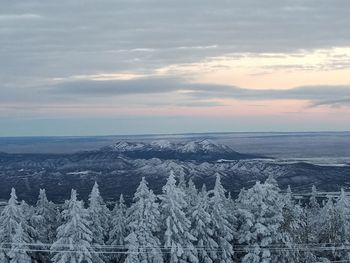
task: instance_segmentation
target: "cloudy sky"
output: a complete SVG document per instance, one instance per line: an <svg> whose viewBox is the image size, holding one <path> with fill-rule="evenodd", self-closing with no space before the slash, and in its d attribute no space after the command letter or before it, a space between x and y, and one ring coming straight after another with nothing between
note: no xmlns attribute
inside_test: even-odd
<svg viewBox="0 0 350 263"><path fill-rule="evenodd" d="M237 0L178 0L174 1L154 0L75 0L43 1L39 0L17 1L3 0L0 12L0 136L37 135L77 135L167 133L225 131L291 131L350 130L350 1L346 0Z"/></svg>

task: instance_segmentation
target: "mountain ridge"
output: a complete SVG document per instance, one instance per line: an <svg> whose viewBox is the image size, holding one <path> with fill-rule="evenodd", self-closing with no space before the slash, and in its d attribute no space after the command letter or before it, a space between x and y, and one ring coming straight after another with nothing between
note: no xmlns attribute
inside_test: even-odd
<svg viewBox="0 0 350 263"><path fill-rule="evenodd" d="M255 158L251 155L241 155L232 149L211 144L210 141L181 142L176 150L168 149L174 145L164 141L142 143L136 147L137 151L113 149L113 145L94 151L83 151L70 154L0 154L0 180L3 184L0 188L0 199L7 199L11 187L15 187L20 197L30 202L35 202L40 188L45 188L50 198L57 203L66 199L72 187L77 189L82 198L86 200L94 182L98 182L105 199L109 201L116 200L120 193L124 194L127 200L130 200L142 177L146 178L155 193L160 193L163 185L170 172L174 171L178 177L183 176L187 179L191 178L198 187L205 183L209 187L213 187L216 172L220 174L225 188L235 196L242 187L249 187L257 181L263 181L272 174L283 189L290 185L295 192L308 192L314 183L322 191L337 191L342 187L350 187L350 166L321 166L304 162L283 163L271 158ZM245 157L233 159L220 158L224 156ZM118 144L124 148L131 144ZM217 154L216 149L220 149Z"/></svg>
<svg viewBox="0 0 350 263"><path fill-rule="evenodd" d="M166 140L159 140L148 142L137 142L119 141L111 145L101 148L100 151L115 152L125 155L130 158L137 159L148 159L152 158L169 159L207 161L213 161L221 159L228 159L235 160L242 159L265 158L264 156L240 153L235 151L231 148L223 144L220 144L208 139L201 139L199 140L194 140L183 142L173 142Z"/></svg>

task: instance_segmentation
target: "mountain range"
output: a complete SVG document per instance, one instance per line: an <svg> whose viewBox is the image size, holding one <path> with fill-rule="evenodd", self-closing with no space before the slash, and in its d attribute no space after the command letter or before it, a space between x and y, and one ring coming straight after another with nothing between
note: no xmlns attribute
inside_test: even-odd
<svg viewBox="0 0 350 263"><path fill-rule="evenodd" d="M204 182L209 188L213 187L216 173L221 174L224 187L234 195L237 195L242 187L250 187L258 180L263 181L272 173L275 177L283 190L290 185L295 193L309 192L312 185L316 185L322 191L339 191L340 187L347 187L350 183L350 166L317 165L300 161L296 162L285 162L259 155L239 153L227 146L205 139L176 142L161 140L149 142L141 142L119 141L113 144L94 151L83 151L70 154L38 154L0 153L0 199L7 199L11 188L16 187L19 197L34 203L40 188L46 188L49 198L56 202L61 202L68 197L71 188L77 189L82 198L86 199L95 180L99 183L102 195L108 201L114 201L122 192L129 202L142 177L145 176L151 188L157 193L161 193L161 188L172 169L179 178L182 174L186 179L191 178L199 188Z"/></svg>

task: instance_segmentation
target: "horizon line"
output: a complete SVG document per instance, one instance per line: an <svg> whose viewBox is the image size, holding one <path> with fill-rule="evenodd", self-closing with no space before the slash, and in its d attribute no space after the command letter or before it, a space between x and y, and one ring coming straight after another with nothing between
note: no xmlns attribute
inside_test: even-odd
<svg viewBox="0 0 350 263"><path fill-rule="evenodd" d="M280 133L285 134L290 134L295 133L293 134L312 133L349 133L350 130L322 130L318 131L312 130L305 131L231 131L223 132L225 131L201 132L194 132L172 133L153 133L131 134L108 134L92 135L94 134L88 135L38 135L6 136L0 135L0 139L11 138L79 138L100 137L142 137L165 136L175 136L186 135L190 136L212 134L276 134Z"/></svg>

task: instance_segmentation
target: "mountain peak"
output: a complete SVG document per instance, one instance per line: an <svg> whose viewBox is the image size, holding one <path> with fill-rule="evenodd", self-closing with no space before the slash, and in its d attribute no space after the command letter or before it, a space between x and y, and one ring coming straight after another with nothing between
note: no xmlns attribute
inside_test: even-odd
<svg viewBox="0 0 350 263"><path fill-rule="evenodd" d="M167 140L158 140L150 142L138 142L120 141L110 146L104 148L112 151L119 152L149 151L172 151L182 153L217 153L234 152L231 148L225 145L217 143L211 140L207 139L202 139L198 140L194 140L183 143L184 142L171 142Z"/></svg>
<svg viewBox="0 0 350 263"><path fill-rule="evenodd" d="M157 141L153 141L149 144L155 148L166 149L170 149L175 146L174 145L174 144L167 140L155 140Z"/></svg>
<svg viewBox="0 0 350 263"><path fill-rule="evenodd" d="M180 148L182 148L182 152L189 152L193 153L197 152L216 153L234 152L231 148L225 145L221 144L219 144L211 140L207 139L202 139L204 140L197 140L191 141L185 144Z"/></svg>
<svg viewBox="0 0 350 263"><path fill-rule="evenodd" d="M184 142L161 140L142 142L119 141L112 145L100 149L103 151L108 151L123 155L126 157L134 159L145 159L158 158L164 160L184 160L207 161L215 161L223 159L226 160L233 160L257 158L258 156L238 153L228 146L216 142L209 139L198 139Z"/></svg>
<svg viewBox="0 0 350 263"><path fill-rule="evenodd" d="M104 147L107 149L113 151L120 152L124 152L141 150L144 146L144 144L143 143L139 143L126 141L119 141L114 144L110 146Z"/></svg>

